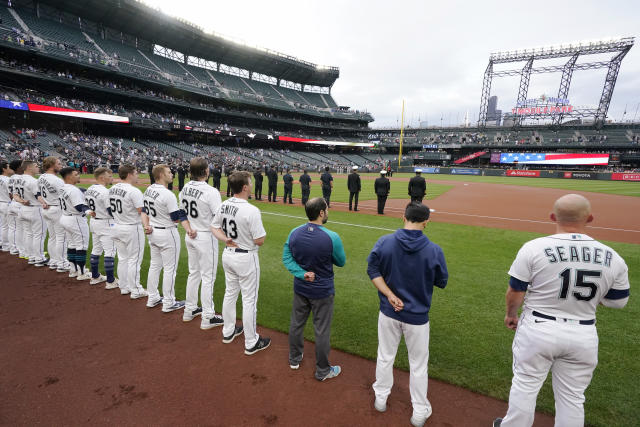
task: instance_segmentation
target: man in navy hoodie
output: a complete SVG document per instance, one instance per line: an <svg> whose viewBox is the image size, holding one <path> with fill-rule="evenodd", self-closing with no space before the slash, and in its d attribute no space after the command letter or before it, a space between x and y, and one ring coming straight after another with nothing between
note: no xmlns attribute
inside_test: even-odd
<svg viewBox="0 0 640 427"><path fill-rule="evenodd" d="M448 275L445 258L442 249L427 238L423 233L429 219L430 209L418 202L411 202L405 209L404 218L404 228L380 238L369 255L367 273L378 291L380 302L380 311L378 321L378 336L379 340L376 371L376 380L373 386L375 397L374 408L380 412L385 412L387 399L393 384L393 365L400 340L403 335L407 346L410 369L410 390L413 412L410 422L413 426L422 427L432 412L431 405L427 398L429 344L429 312L434 285L442 289L447 285Z"/></svg>
<svg viewBox="0 0 640 427"><path fill-rule="evenodd" d="M313 312L313 320L316 343L316 367L315 378L321 381L335 377L341 373L341 366L331 366L329 362L331 324L335 291L333 265L345 266L346 258L343 246L338 234L324 227L328 219L328 205L324 198L318 197L310 200L304 205L309 222L292 230L284 246L283 255L283 264L294 276L294 294L289 335L289 362L291 369L298 369L303 357L304 341L304 328L311 311Z"/></svg>

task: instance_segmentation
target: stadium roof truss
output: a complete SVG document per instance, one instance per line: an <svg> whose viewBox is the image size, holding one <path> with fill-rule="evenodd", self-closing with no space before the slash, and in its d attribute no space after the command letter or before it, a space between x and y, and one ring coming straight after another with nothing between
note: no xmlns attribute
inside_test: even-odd
<svg viewBox="0 0 640 427"><path fill-rule="evenodd" d="M515 76L520 75L520 81L517 101L518 105L523 105L526 101L531 74L562 72L557 100L567 99L574 70L587 70L603 68L608 68L598 108L594 109L583 109L558 113L553 116L553 125L560 125L564 117L580 118L593 117L597 125L601 125L605 121L622 60L634 44L634 37L627 37L610 40L525 50L493 53L490 56L489 63L484 74L478 126L482 128L486 126L491 85L493 77ZM610 61L598 61L582 63L576 63L580 56L601 54L614 53ZM534 61L555 58L569 58L564 65L533 67ZM515 117L514 127L519 127L525 117L532 118L549 117L546 113L531 112L530 114L520 114ZM504 63L516 63L525 62L524 68L499 71L494 71L494 65ZM555 107L561 106L560 102L556 103Z"/></svg>
<svg viewBox="0 0 640 427"><path fill-rule="evenodd" d="M283 80L307 86L331 87L339 76L339 67L318 65L273 50L249 46L220 35L206 32L201 28L185 20L169 16L148 6L140 1L128 0L14 0L14 4L35 8L39 2L54 8L139 38L181 53L186 57L195 57L210 62L219 63ZM211 19L234 19L234 17L215 16Z"/></svg>

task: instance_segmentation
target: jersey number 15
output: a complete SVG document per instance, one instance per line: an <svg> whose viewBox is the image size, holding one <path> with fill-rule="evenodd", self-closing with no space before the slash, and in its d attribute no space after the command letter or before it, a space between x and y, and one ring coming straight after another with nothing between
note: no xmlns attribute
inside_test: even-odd
<svg viewBox="0 0 640 427"><path fill-rule="evenodd" d="M581 270L577 269L574 284L574 290L572 293L573 297L581 301L589 301L594 298L598 287L596 283L586 280L590 278L600 278L602 271ZM559 298L562 299L566 299L569 293L569 289L572 275L572 269L568 268L560 272L561 284L561 288Z"/></svg>

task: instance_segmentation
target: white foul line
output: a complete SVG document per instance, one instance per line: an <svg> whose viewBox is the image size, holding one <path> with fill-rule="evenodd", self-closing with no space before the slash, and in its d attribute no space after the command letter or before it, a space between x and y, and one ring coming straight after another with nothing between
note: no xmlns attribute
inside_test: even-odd
<svg viewBox="0 0 640 427"><path fill-rule="evenodd" d="M396 229L392 229L379 227L369 226L364 225L347 223L341 222L337 222L332 220L329 224L337 224L350 226L364 228L386 231L396 232ZM262 211L263 214L267 214L272 215L293 218L307 220L307 218L305 217L296 216L277 213Z"/></svg>

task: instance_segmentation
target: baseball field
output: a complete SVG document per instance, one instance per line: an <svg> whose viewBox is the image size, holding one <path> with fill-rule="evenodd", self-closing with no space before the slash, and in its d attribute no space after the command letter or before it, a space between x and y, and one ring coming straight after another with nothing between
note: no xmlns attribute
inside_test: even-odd
<svg viewBox="0 0 640 427"><path fill-rule="evenodd" d="M632 289L640 280L640 187L639 183L494 177L427 176L428 188L425 203L435 211L424 233L444 250L450 274L449 283L445 290L435 289L430 317L431 326L429 376L499 400L507 400L511 381L511 346L513 332L503 326L505 291L507 287L507 271L521 245L530 239L555 232L547 215L555 198L570 191L584 194L592 201L595 220L589 234L615 249L627 262ZM385 216L375 215L374 176L363 174L360 212L346 212L346 176L335 177L328 227L341 235L347 256L347 266L335 269L336 294L331 347L370 360L376 360L378 295L366 274L366 257L378 238L400 227L402 211L407 202L407 175L397 174L393 177ZM637 410L640 400L639 371L640 303L632 290L629 304L622 311L599 307L597 316L600 341L598 366L586 395L585 413L587 424L595 426L638 426ZM267 236L264 246L260 249L261 275L257 322L264 328L288 332L293 279L281 263L282 248L290 230L305 221L298 185L294 185L294 205L282 205L282 185L280 181L277 203L266 203L266 182L262 202L255 202L260 209ZM184 299L187 271L187 253L183 243L176 285L176 296ZM537 410L553 415L553 395L549 378L539 395ZM19 277L26 267L13 268L5 262L4 283L20 286ZM214 296L217 311L221 309L224 290L224 274L219 264ZM10 383L5 373L2 394L7 396L11 387L18 387L18 393L44 393L44 389L31 391ZM406 349L401 344L395 366L404 371L409 370ZM10 396L2 405L5 421L17 419L8 415L16 411ZM10 368L29 363L29 359L10 360L3 351L3 365ZM367 393L374 378L371 370L357 387ZM465 425L490 425L486 422L503 413L486 414L481 418ZM427 425L445 425L438 408L434 402L434 415ZM243 425L275 424L277 421L244 419ZM6 332L13 322L0 313L0 328ZM147 246L141 276L145 284L149 260ZM313 353L308 353L308 369L301 374L311 377ZM304 337L313 341L313 329L309 321ZM270 350L281 352L282 363L286 365L286 347ZM321 196L319 185L313 185L310 197ZM135 303L129 310L145 311L142 304ZM332 363L341 364L340 356L333 356ZM549 418L540 418L540 425L547 425ZM224 198L226 184L223 179L221 192ZM312 175L315 184L319 183L317 175ZM127 405L136 406L135 399Z"/></svg>

